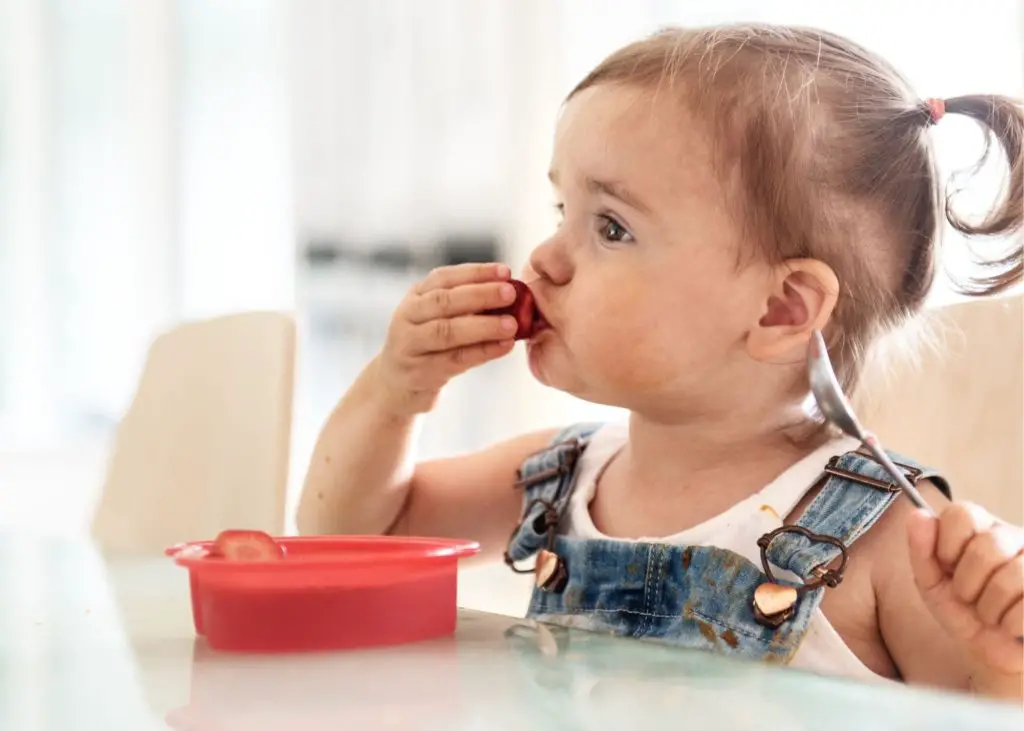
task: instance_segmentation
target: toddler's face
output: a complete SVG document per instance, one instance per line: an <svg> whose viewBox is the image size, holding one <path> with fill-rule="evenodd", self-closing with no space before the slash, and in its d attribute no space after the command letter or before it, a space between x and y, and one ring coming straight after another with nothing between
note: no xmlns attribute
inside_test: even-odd
<svg viewBox="0 0 1024 731"><path fill-rule="evenodd" d="M544 383L589 400L647 412L718 407L724 389L743 372L745 335L761 315L765 267L737 267L742 245L740 228L726 210L723 187L712 166L710 147L699 124L666 92L659 95L624 86L600 85L580 93L567 104L557 128L550 174L562 220L553 235L534 250L525 274L552 329L541 333L529 346L530 370Z"/></svg>

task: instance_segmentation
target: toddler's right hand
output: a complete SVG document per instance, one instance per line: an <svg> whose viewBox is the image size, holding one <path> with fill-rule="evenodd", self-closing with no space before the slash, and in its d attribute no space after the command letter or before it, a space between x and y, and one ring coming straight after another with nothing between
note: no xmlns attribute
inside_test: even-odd
<svg viewBox="0 0 1024 731"><path fill-rule="evenodd" d="M389 327L384 346L376 362L377 377L390 410L397 415L411 415L428 411L432 408L442 388L451 378L474 367L507 354L512 349L517 325L515 318L509 315L483 315L483 311L508 306L515 300L516 293L509 281L511 273L507 265L491 263L472 263L437 268L411 289L396 310Z"/></svg>

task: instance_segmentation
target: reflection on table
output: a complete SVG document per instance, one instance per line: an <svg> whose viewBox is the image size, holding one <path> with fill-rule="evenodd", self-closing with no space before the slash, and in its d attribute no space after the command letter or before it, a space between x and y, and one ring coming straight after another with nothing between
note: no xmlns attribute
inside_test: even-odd
<svg viewBox="0 0 1024 731"><path fill-rule="evenodd" d="M193 634L186 572L165 559L104 559L87 543L29 540L0 538L0 730L13 731L104 729L218 731L309 731L323 729L510 729L738 728L821 729L1021 729L1024 713L1007 706L887 684L869 685L846 682L642 642L550 627L515 618L463 611L455 636L397 647L345 652L267 656L216 652Z"/></svg>

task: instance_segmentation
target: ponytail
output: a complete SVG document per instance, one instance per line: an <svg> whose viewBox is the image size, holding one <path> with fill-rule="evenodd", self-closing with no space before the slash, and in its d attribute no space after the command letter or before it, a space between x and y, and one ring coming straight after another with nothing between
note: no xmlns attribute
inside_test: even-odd
<svg viewBox="0 0 1024 731"><path fill-rule="evenodd" d="M948 222L959 232L970 237L1016 236L1011 249L1004 257L983 261L987 273L959 286L963 294L982 296L999 293L1015 286L1024 279L1024 154L1024 108L1019 101L996 95L966 95L944 100L944 112L966 116L976 121L984 129L986 140L984 152L975 169L975 173L985 163L991 151L993 137L998 143L1006 157L1009 167L1009 183L1000 199L980 223L971 223L953 209L951 194L946 196L945 213Z"/></svg>

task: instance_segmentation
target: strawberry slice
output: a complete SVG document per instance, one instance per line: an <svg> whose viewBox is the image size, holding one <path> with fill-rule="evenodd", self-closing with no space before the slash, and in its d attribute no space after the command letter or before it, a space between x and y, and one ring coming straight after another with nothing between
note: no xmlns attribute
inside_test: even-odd
<svg viewBox="0 0 1024 731"><path fill-rule="evenodd" d="M218 534L210 551L210 555L232 560L251 561L271 561L280 559L284 557L284 549L269 535L263 532L254 530L224 530Z"/></svg>
<svg viewBox="0 0 1024 731"><path fill-rule="evenodd" d="M488 310L483 314L496 315L513 315L517 322L517 328L514 339L518 340L530 338L533 334L535 320L539 319L534 296L532 292L524 282L514 279L509 281L516 290L516 300L507 307Z"/></svg>

